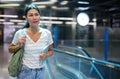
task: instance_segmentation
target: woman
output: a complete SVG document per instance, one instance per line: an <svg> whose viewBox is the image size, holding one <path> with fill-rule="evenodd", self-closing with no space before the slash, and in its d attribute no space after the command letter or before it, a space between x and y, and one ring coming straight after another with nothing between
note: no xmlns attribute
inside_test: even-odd
<svg viewBox="0 0 120 79"><path fill-rule="evenodd" d="M23 65L20 73L18 77L16 78L19 79L45 79L45 67L43 63L45 59L53 54L53 41L51 33L49 30L41 28L38 24L39 24L40 18L40 12L37 6L36 6L32 4L28 5L27 5L25 9L25 17L27 21L27 22L23 29L18 30L15 34L13 39L12 42L9 47L9 51L12 53L15 52L23 46L24 46L24 50ZM48 51L45 50L49 49L48 50Z"/></svg>

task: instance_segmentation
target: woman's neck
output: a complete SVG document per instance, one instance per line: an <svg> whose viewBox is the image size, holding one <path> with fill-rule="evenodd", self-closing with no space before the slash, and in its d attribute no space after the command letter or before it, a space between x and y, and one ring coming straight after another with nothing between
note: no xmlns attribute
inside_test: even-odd
<svg viewBox="0 0 120 79"><path fill-rule="evenodd" d="M39 32L40 28L39 30L39 27L33 28L34 27L29 27L28 30L33 33L35 33Z"/></svg>

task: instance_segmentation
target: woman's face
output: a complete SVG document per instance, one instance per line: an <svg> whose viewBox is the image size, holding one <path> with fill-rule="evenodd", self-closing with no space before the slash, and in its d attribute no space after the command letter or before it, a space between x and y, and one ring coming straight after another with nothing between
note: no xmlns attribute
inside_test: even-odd
<svg viewBox="0 0 120 79"><path fill-rule="evenodd" d="M32 27L37 27L39 23L40 19L40 15L38 11L36 9L32 9L27 12L26 20L29 22L31 28Z"/></svg>

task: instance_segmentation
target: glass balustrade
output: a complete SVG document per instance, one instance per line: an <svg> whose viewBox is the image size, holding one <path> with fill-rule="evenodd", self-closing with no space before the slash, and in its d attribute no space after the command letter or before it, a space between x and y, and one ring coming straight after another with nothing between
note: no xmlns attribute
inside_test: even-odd
<svg viewBox="0 0 120 79"><path fill-rule="evenodd" d="M63 51L65 50L54 49L54 55L52 57L48 58L49 67L51 70L52 75L53 77L51 78L56 79L62 79L60 78L65 79L120 79L119 72L120 74L120 65L115 63L109 62L106 61L93 58L90 57L85 55L77 54L73 52Z"/></svg>

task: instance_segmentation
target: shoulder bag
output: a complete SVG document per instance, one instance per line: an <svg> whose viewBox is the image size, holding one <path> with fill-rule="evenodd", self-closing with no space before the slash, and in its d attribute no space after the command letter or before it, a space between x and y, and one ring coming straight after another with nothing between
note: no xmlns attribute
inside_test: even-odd
<svg viewBox="0 0 120 79"><path fill-rule="evenodd" d="M22 64L22 60L24 49L24 45L23 47L18 50L18 51L13 54L8 65L8 71L9 75L13 77L17 77L19 74L21 70Z"/></svg>

